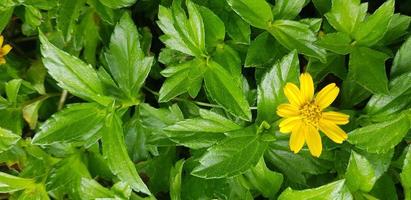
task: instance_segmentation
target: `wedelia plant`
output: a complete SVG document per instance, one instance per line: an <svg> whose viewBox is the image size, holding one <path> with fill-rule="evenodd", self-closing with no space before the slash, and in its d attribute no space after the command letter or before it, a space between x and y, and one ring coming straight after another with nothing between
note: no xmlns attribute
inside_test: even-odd
<svg viewBox="0 0 411 200"><path fill-rule="evenodd" d="M411 199L411 1L402 0L373 1L347 0L58 0L0 0L0 199L69 199L80 200L103 199L166 199L179 200L216 199L229 200L269 199L292 200Z"/></svg>

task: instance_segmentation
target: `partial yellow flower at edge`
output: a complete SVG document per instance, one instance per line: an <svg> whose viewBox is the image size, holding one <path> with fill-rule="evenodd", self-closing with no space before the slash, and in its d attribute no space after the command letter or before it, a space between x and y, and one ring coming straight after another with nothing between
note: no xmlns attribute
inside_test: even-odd
<svg viewBox="0 0 411 200"><path fill-rule="evenodd" d="M7 44L3 46L4 38L4 37L0 35L0 65L6 63L5 56L10 52L12 48L11 46Z"/></svg>
<svg viewBox="0 0 411 200"><path fill-rule="evenodd" d="M290 148L294 153L298 153L306 142L312 156L320 157L322 150L322 144L319 130L336 143L341 143L349 137L338 125L348 124L349 120L349 115L332 111L324 112L323 110L329 106L337 98L340 89L333 83L330 84L325 87L314 97L314 84L311 75L307 73L302 73L300 76L300 89L294 83L287 83L284 88L284 92L289 102L289 103L282 104L277 107L277 115L284 118L279 125L281 133L291 133L289 144Z"/></svg>

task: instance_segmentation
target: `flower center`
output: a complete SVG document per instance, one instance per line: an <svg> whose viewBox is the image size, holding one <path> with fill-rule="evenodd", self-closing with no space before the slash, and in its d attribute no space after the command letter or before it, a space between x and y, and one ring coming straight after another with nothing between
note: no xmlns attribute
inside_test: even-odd
<svg viewBox="0 0 411 200"><path fill-rule="evenodd" d="M303 120L305 124L309 125L313 125L315 127L319 126L318 125L318 123L321 117L321 113L322 113L319 107L313 102L308 102L308 103L300 107L300 112Z"/></svg>

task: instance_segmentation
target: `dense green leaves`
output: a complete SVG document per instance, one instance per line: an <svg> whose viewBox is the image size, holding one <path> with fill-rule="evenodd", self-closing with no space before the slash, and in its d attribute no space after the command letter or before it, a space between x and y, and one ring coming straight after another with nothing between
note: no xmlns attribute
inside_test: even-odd
<svg viewBox="0 0 411 200"><path fill-rule="evenodd" d="M273 11L274 19L292 19L294 18L301 12L302 8L306 5L307 1L303 0L276 0L276 2L273 8Z"/></svg>
<svg viewBox="0 0 411 200"><path fill-rule="evenodd" d="M356 41L360 44L368 46L372 46L380 40L382 39L388 28L394 11L394 0L390 0L385 3L371 15L367 17L365 21L360 24L354 33L354 37Z"/></svg>
<svg viewBox="0 0 411 200"><path fill-rule="evenodd" d="M186 13L181 7L181 0L176 0L178 1L173 1L171 9L161 6L160 5L159 12L159 19L158 24L159 26L165 34L160 38L169 48L174 49L193 56L202 56L205 51L205 41L204 24L200 13L197 5L187 0L187 5L189 17L187 19Z"/></svg>
<svg viewBox="0 0 411 200"><path fill-rule="evenodd" d="M409 66L411 65L411 59L410 55L411 49L411 37L409 37L403 44L396 54L394 59L393 64L391 71L391 76L393 77L398 76L404 73L409 72L411 71Z"/></svg>
<svg viewBox="0 0 411 200"><path fill-rule="evenodd" d="M410 91L411 73L406 73L392 80L389 85L389 93L385 95L381 94L373 95L371 99L368 102L365 109L369 115L386 115L393 114L411 106L409 100L411 95Z"/></svg>
<svg viewBox="0 0 411 200"><path fill-rule="evenodd" d="M109 49L105 56L108 67L113 77L120 89L124 91L132 101L138 103L139 91L150 71L153 61L153 57L145 57L144 53L140 44L139 35L135 26L128 14L124 14L115 28L110 42Z"/></svg>
<svg viewBox="0 0 411 200"><path fill-rule="evenodd" d="M4 193L17 191L32 187L35 183L34 180L30 179L22 178L14 176L1 172L0 173L0 192Z"/></svg>
<svg viewBox="0 0 411 200"><path fill-rule="evenodd" d="M376 94L384 94L388 93L388 88L387 84L388 82L385 70L385 62L389 57L385 54L366 47L358 47L353 49L353 51L350 55L349 68L349 76L353 78L356 82L366 89ZM367 68L363 66L371 66Z"/></svg>
<svg viewBox="0 0 411 200"><path fill-rule="evenodd" d="M122 0L0 0L0 182L1 198L12 199L183 199L237 199L241 200L264 199L411 199L410 161L411 123L411 53L410 24L411 2L398 0L376 1L346 0ZM320 157L313 157L308 149L313 147L311 135L299 127L299 121L317 126L317 122L333 121L341 128L325 133L320 130L322 151ZM307 103L316 104L321 97L331 106L320 111L349 114L349 124L341 116L303 109ZM302 72L311 74L317 96L311 101L299 97L307 88L307 80L300 76ZM332 133L341 135L343 130L349 137L340 144L328 138ZM298 105L287 106L277 115L278 106L291 100L299 101ZM302 90L290 87L285 98L285 83L299 84ZM333 82L338 88L329 93L322 89ZM303 146L297 154L290 150L296 142ZM292 134L279 133L279 124Z"/></svg>
<svg viewBox="0 0 411 200"><path fill-rule="evenodd" d="M267 0L227 0L228 3L237 14L250 24L258 28L265 29L269 27L269 25L273 19L273 13L272 13L270 5L265 1Z"/></svg>
<svg viewBox="0 0 411 200"><path fill-rule="evenodd" d="M298 81L299 71L299 61L297 55L298 54L294 51L284 57L278 62L262 77L261 82L258 87L257 108L258 106L258 121L263 121L272 122L279 117L275 114L276 107L287 100L283 92L283 88L287 82L291 82L295 83Z"/></svg>
<svg viewBox="0 0 411 200"><path fill-rule="evenodd" d="M246 182L249 187L254 188L262 193L263 196L267 198L271 198L275 197L276 194L280 188L283 181L283 175L279 173L270 170L266 165L263 158L257 164L257 165L244 174L243 177L244 182Z"/></svg>
<svg viewBox="0 0 411 200"><path fill-rule="evenodd" d="M359 148L367 151L371 153L383 153L388 151L398 144L407 133L410 128L410 122L408 118L405 114L399 113L401 114L393 115L384 121L379 123L373 124L360 128L354 130L349 133L349 142L355 145Z"/></svg>
<svg viewBox="0 0 411 200"><path fill-rule="evenodd" d="M78 96L86 99L95 101L101 104L106 105L110 103L111 99L105 95L104 97L104 92L102 84L96 72L91 65L88 65L79 59L59 49L48 41L45 35L40 34L41 44L42 42L41 50L43 58L43 62L49 73L53 78L55 78L61 87Z"/></svg>
<svg viewBox="0 0 411 200"><path fill-rule="evenodd" d="M314 44L317 39L314 32L311 30L309 25L300 22L287 20L278 20L273 22L268 30L277 40L279 43L290 50L297 49L301 53L308 56L314 57L323 61L326 59L326 54L325 50L321 48Z"/></svg>
<svg viewBox="0 0 411 200"><path fill-rule="evenodd" d="M352 151L345 176L347 185L352 192L359 190L366 192L369 192L373 187L375 183L383 174L388 168L393 155L393 151L382 154L370 154L362 153L364 154L359 154L354 151Z"/></svg>
<svg viewBox="0 0 411 200"><path fill-rule="evenodd" d="M360 4L360 0L332 0L332 6L331 11L325 14L328 21L337 31L346 33L351 35L357 28L360 23L362 22L365 17L368 6L366 3Z"/></svg>
<svg viewBox="0 0 411 200"><path fill-rule="evenodd" d="M136 0L120 0L116 1L106 0L98 0L104 5L111 8L119 8L126 7L130 6L136 2Z"/></svg>
<svg viewBox="0 0 411 200"><path fill-rule="evenodd" d="M17 135L8 130L1 128L0 129L0 153L8 150L20 140L20 137Z"/></svg>
<svg viewBox="0 0 411 200"><path fill-rule="evenodd" d="M54 115L40 127L40 130L33 139L32 143L39 144L51 144L57 142L78 142L82 143L86 142L101 131L104 123L105 111L100 108L98 104L92 103L85 103L83 104L73 104L63 110L59 112ZM88 142L94 142L93 140Z"/></svg>
<svg viewBox="0 0 411 200"><path fill-rule="evenodd" d="M60 2L59 9L57 17L57 26L62 33L64 34L65 38L67 41L71 40L75 30L75 24L79 17L82 8L85 3L85 0L61 0Z"/></svg>
<svg viewBox="0 0 411 200"><path fill-rule="evenodd" d="M128 155L127 150L125 145L123 132L122 123L120 119L116 113L109 113L105 119L104 126L102 130L103 154L106 158L108 165L113 173L121 180L129 184L134 190L149 194L151 194L147 187L144 183L139 176L135 167Z"/></svg>
<svg viewBox="0 0 411 200"><path fill-rule="evenodd" d="M239 80L234 77L230 75L230 73L217 63L211 61L208 66L209 68L204 75L204 80L207 91L211 98L215 101L223 106L228 111L236 115L245 120L250 121L251 119L251 112L249 108L249 105L245 97L241 88Z"/></svg>
<svg viewBox="0 0 411 200"><path fill-rule="evenodd" d="M266 146L266 143L260 140L256 132L255 126L252 126L230 133L230 136L214 146L208 149L206 153L200 158L198 166L193 169L192 174L199 177L210 178L214 178L231 177L240 174L257 164L265 150Z"/></svg>
<svg viewBox="0 0 411 200"><path fill-rule="evenodd" d="M411 149L409 145L406 149L407 150L406 155L404 159L402 170L401 175L400 173L401 182L404 188L404 195L406 200L411 199Z"/></svg>
<svg viewBox="0 0 411 200"><path fill-rule="evenodd" d="M281 200L290 200L298 198L299 199L316 199L320 200L335 199L339 199L348 200L353 198L347 187L345 185L345 181L343 180L339 180L323 186L317 188L297 191L299 190L292 190L291 188L287 188L279 197L278 199Z"/></svg>

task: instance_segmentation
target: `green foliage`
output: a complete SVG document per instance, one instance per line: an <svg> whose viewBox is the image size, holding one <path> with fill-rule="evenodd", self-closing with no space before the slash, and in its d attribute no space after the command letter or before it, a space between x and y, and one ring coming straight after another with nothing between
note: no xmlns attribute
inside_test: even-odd
<svg viewBox="0 0 411 200"><path fill-rule="evenodd" d="M7 62L0 65L0 199L170 199L174 200L209 199L284 199L411 199L411 5L408 1L314 0L114 0L0 0L0 34L5 37L0 50L0 60ZM327 84L334 83L341 89L335 101L326 111L339 111L350 115L349 123L340 127L348 134L348 139L341 144L334 143L322 134L322 155L318 158L312 156L305 145L297 155L289 149L290 135L279 133L280 116L276 112L279 105L288 102L283 89L287 83L299 84L299 77L304 71L312 75L316 93ZM13 47L6 56L2 47L7 44Z"/></svg>

